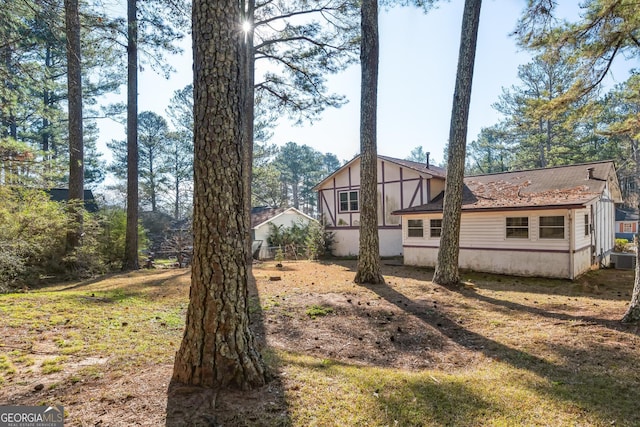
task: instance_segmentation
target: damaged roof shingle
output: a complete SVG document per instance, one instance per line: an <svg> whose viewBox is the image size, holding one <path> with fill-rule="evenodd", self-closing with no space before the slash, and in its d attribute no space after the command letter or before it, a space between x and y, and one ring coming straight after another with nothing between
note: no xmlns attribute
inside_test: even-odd
<svg viewBox="0 0 640 427"><path fill-rule="evenodd" d="M612 174L615 179L615 169L611 161L566 166L474 176L464 178L462 210L500 210L578 206L589 202L602 194L608 181L613 183L617 190L616 180L611 181ZM444 194L440 193L430 203L397 211L393 214L442 211Z"/></svg>

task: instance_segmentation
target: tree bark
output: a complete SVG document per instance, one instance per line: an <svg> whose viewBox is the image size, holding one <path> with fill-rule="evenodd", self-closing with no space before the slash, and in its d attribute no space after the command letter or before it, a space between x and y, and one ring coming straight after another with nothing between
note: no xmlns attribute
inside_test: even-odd
<svg viewBox="0 0 640 427"><path fill-rule="evenodd" d="M628 308L622 319L622 322L627 323L636 322L640 321L640 219L637 224L639 232L636 235L636 262L634 286L631 300ZM636 177L640 177L638 173L639 164L636 164ZM640 212L640 204L638 207Z"/></svg>
<svg viewBox="0 0 640 427"><path fill-rule="evenodd" d="M68 108L69 156L69 188L68 197L70 218L72 222L71 226L67 233L66 250L68 254L81 244L83 220L84 175L82 94L81 73L81 54L79 9L78 0L64 0L65 12L65 21L67 40L66 48L67 60Z"/></svg>
<svg viewBox="0 0 640 427"><path fill-rule="evenodd" d="M243 3L243 17L249 28L244 35L245 72L244 81L246 86L244 104L245 111L242 117L244 129L243 153L243 168L247 172L243 174L244 198L245 204L244 208L245 220L248 224L246 240L247 242L247 264L250 270L253 262L252 254L251 215L252 185L254 132L255 76L255 59L253 39L254 30L253 26L254 24L255 0L246 0L241 3Z"/></svg>
<svg viewBox="0 0 640 427"><path fill-rule="evenodd" d="M127 220L125 240L125 251L122 270L135 270L139 268L138 253L138 218L139 214L138 207L139 200L138 189L138 138L137 77L138 49L137 44L138 34L137 11L137 0L127 0L128 29L128 45L127 50L128 54L127 101Z"/></svg>
<svg viewBox="0 0 640 427"><path fill-rule="evenodd" d="M248 172L243 163L244 124L242 118L244 112L245 68L239 2L232 0L211 1L197 0L193 3L194 98L194 250L191 289L184 336L174 364L173 380L178 383L217 388L229 387L247 389L263 385L266 381L265 367L249 328L247 250L246 239L248 226L245 213L245 188L243 179Z"/></svg>
<svg viewBox="0 0 640 427"><path fill-rule="evenodd" d="M463 187L464 170L466 155L466 139L477 38L481 5L481 0L466 0L464 7L458 65L452 112L448 152L448 163L443 212L442 231L436 269L432 282L444 285L456 284L460 281L458 268L460 227Z"/></svg>
<svg viewBox="0 0 640 427"><path fill-rule="evenodd" d="M378 28L378 7L377 0L363 0L361 8L361 71L362 75L361 92L361 116L360 142L361 148L360 181L360 211L359 254L357 272L354 281L358 283L369 283L373 284L384 283L380 267L377 203L377 96L378 74L379 45Z"/></svg>

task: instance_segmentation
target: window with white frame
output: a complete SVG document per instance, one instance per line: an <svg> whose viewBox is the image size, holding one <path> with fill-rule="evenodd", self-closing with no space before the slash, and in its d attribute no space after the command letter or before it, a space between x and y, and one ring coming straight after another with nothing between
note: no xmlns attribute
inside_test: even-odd
<svg viewBox="0 0 640 427"><path fill-rule="evenodd" d="M506 238L511 239L511 238L518 239L518 238L527 239L529 238L529 217L506 217Z"/></svg>
<svg viewBox="0 0 640 427"><path fill-rule="evenodd" d="M539 219L539 239L564 239L564 229L565 227L564 216L541 216Z"/></svg>
<svg viewBox="0 0 640 427"><path fill-rule="evenodd" d="M584 235L586 236L590 235L590 229L589 216L590 215L586 214L584 216Z"/></svg>
<svg viewBox="0 0 640 427"><path fill-rule="evenodd" d="M339 192L339 208L340 212L352 212L359 211L359 195L358 191L346 191L342 192Z"/></svg>
<svg viewBox="0 0 640 427"><path fill-rule="evenodd" d="M627 222L625 223L623 223L623 232L626 233L632 233L633 231L633 223Z"/></svg>
<svg viewBox="0 0 640 427"><path fill-rule="evenodd" d="M434 238L435 237L441 237L442 229L442 219L431 219L430 222L430 237Z"/></svg>
<svg viewBox="0 0 640 427"><path fill-rule="evenodd" d="M423 219L407 219L407 237L424 237Z"/></svg>

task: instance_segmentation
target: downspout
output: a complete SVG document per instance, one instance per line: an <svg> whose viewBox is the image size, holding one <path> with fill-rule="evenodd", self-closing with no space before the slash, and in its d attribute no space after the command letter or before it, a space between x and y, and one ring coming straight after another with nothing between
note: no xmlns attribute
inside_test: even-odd
<svg viewBox="0 0 640 427"><path fill-rule="evenodd" d="M571 209L569 209L568 212L569 241L569 279L574 280L574 247L575 235L574 237L575 231L573 225L573 213Z"/></svg>

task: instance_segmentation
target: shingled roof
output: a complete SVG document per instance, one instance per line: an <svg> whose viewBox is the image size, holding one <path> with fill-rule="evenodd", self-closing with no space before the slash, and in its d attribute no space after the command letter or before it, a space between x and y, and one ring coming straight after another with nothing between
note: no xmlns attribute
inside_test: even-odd
<svg viewBox="0 0 640 427"><path fill-rule="evenodd" d="M565 166L466 177L464 181L462 210L466 211L489 210L539 209L559 207L575 207L582 206L600 196L609 181L615 201L621 201L613 161L604 161ZM439 212L443 210L444 193L440 193L430 203L393 212L395 214Z"/></svg>
<svg viewBox="0 0 640 427"><path fill-rule="evenodd" d="M446 178L446 170L443 168L429 164L394 158L386 156L378 155L379 158L385 161L397 164L403 167L414 170L418 172L425 173L429 174L435 177Z"/></svg>
<svg viewBox="0 0 640 427"><path fill-rule="evenodd" d="M402 167L435 177L445 179L446 177L446 169L429 164L399 159L381 155L376 156L383 161L396 164ZM358 155L351 160L330 174L312 188L317 191L321 187L333 176L337 173L353 163L361 157Z"/></svg>
<svg viewBox="0 0 640 427"><path fill-rule="evenodd" d="M287 210L287 208L274 208L261 206L259 207L253 207L251 211L251 228L254 228L275 217L276 216L281 214Z"/></svg>

